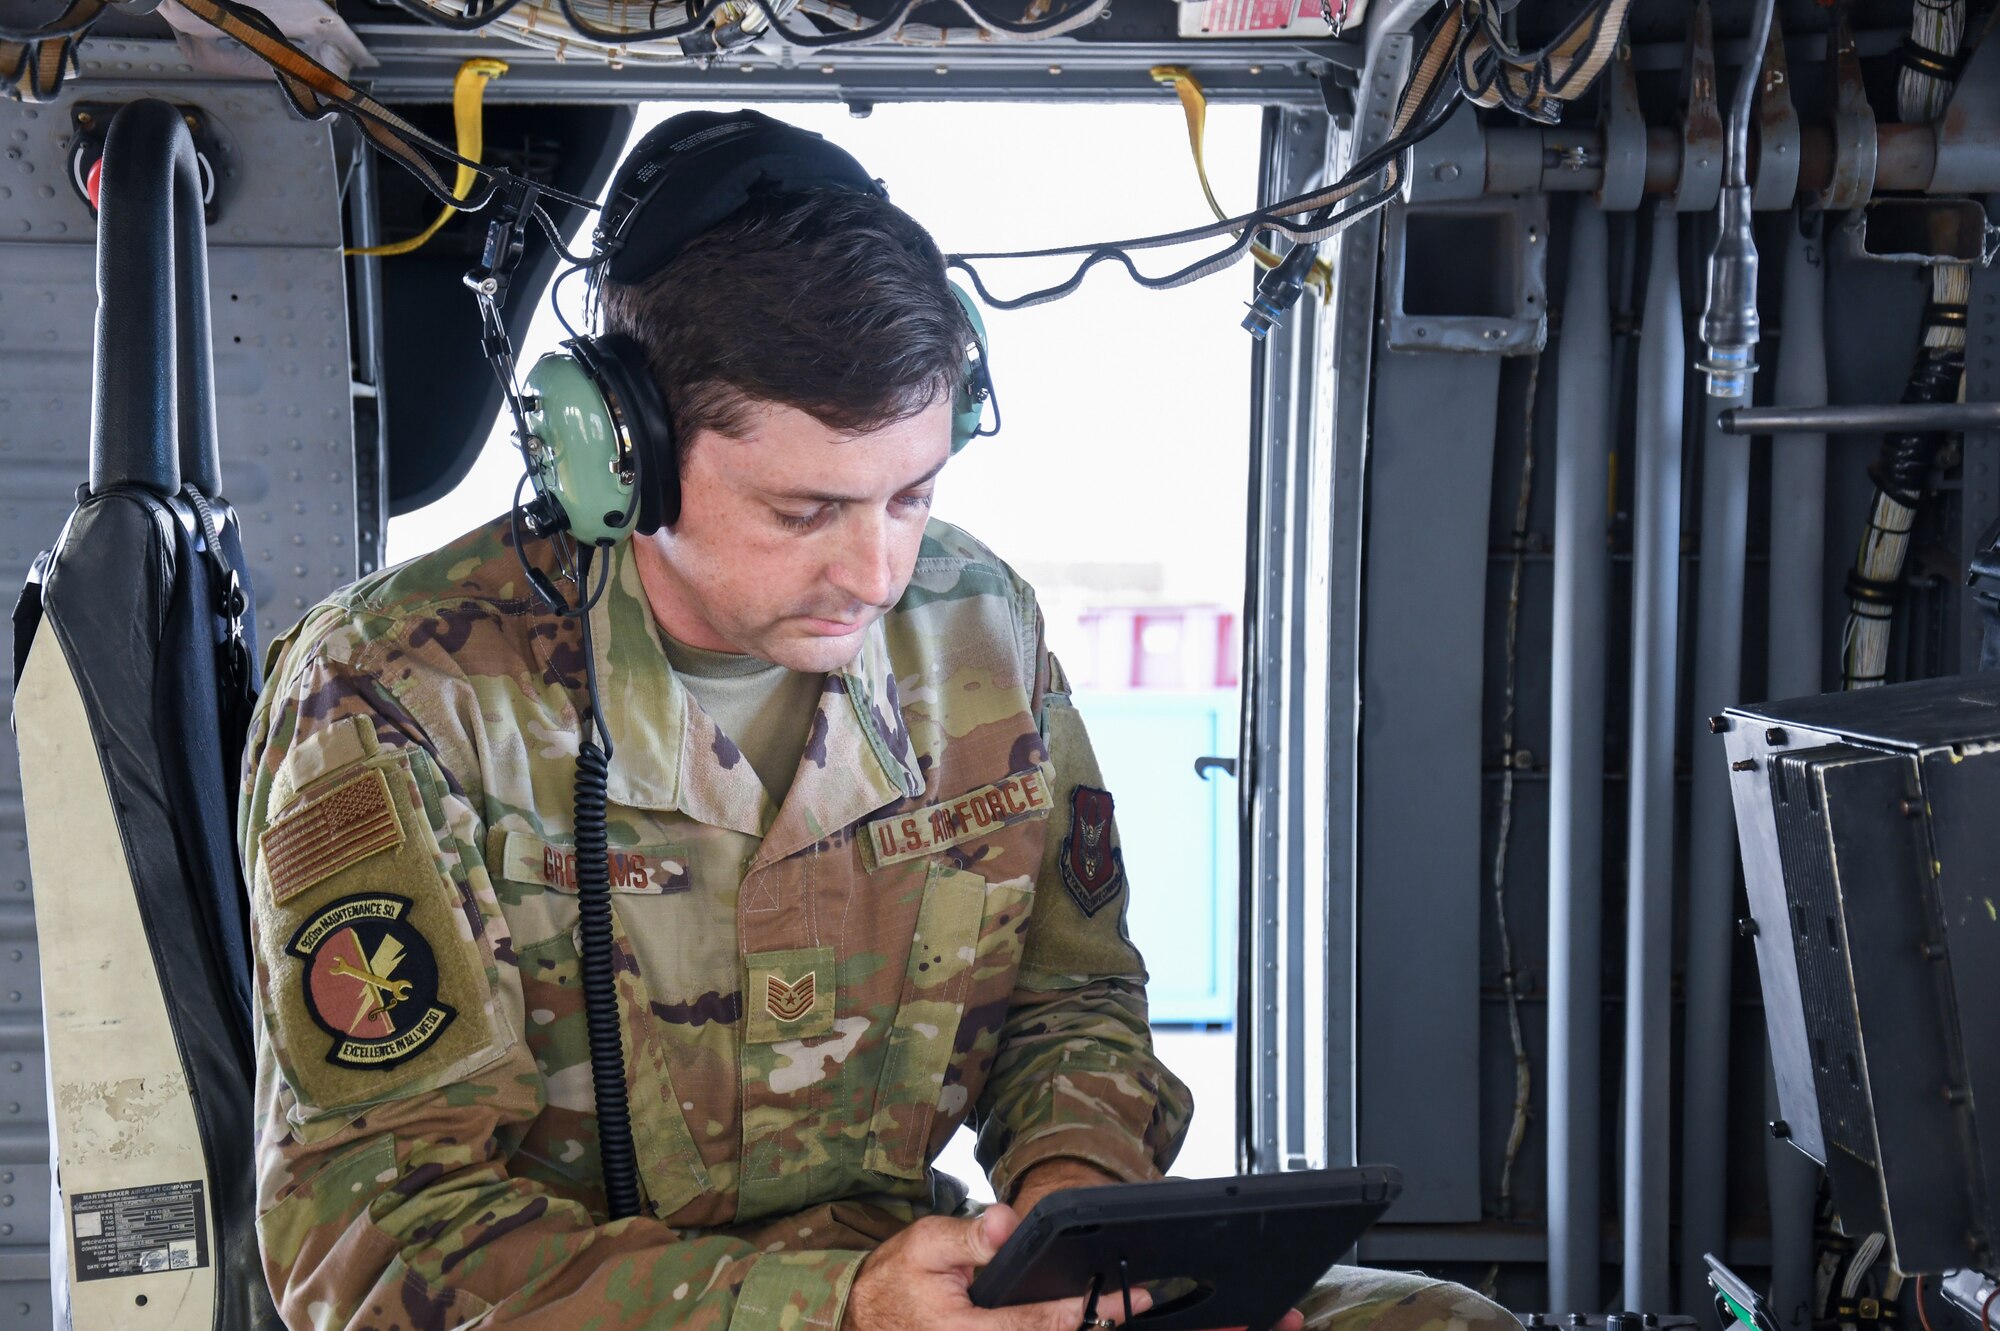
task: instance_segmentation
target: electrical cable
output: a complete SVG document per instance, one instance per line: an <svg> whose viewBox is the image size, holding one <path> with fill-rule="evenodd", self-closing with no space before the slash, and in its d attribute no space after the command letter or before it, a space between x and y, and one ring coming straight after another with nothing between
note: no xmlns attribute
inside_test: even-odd
<svg viewBox="0 0 2000 1331"><path fill-rule="evenodd" d="M523 0L464 0L463 11L457 15L450 15L435 8L422 0L392 0L401 11L439 28L457 32L476 31L496 22L516 8Z"/></svg>
<svg viewBox="0 0 2000 1331"><path fill-rule="evenodd" d="M1918 511L1928 492L1932 467L1944 434L1904 432L1884 435L1880 453L1869 471L1877 489L1846 586L1850 609L1842 639L1842 689L1847 690L1877 686L1886 680L1895 609ZM1901 399L1904 403L1936 403L1956 400L1961 393L1970 284L1969 265L1940 263L1932 269L1932 298L1925 308L1923 342Z"/></svg>
<svg viewBox="0 0 2000 1331"><path fill-rule="evenodd" d="M1046 303L1073 294L1093 266L1115 260L1137 284L1149 290L1171 289L1219 272L1245 255L1260 230L1280 231L1300 244L1322 240L1397 198L1400 192L1400 162L1389 183L1346 210L1333 211L1387 160L1398 158L1441 126L1449 115L1453 101L1440 82L1425 92L1422 122L1359 160L1334 186L1278 202L1257 211L1208 226L1107 244L1057 247L1032 251L961 253L947 256L948 266L965 273L983 301L997 309L1018 309ZM1078 256L1085 258L1066 280L1013 298L995 297L972 262ZM1233 233L1233 243L1172 273L1152 278L1140 272L1128 251L1186 243ZM1290 218L1306 212L1307 221L1295 224Z"/></svg>
<svg viewBox="0 0 2000 1331"><path fill-rule="evenodd" d="M1886 1236L1877 1232L1866 1235L1853 1251L1839 1281L1839 1302L1851 1305L1868 1273L1874 1266L1886 1244ZM1857 1323L1846 1321L1841 1323L1842 1331L1857 1331Z"/></svg>
<svg viewBox="0 0 2000 1331"><path fill-rule="evenodd" d="M273 68L281 88L300 114L315 121L336 110L348 113L375 144L417 176L420 183L442 203L459 211L478 212L503 190L531 185L542 195L571 206L595 211L597 202L523 179L512 172L472 161L435 140L346 79L295 47L262 12L246 8L236 0L177 0L181 7L236 41ZM459 199L429 160L433 157L469 169L487 182L484 188Z"/></svg>
<svg viewBox="0 0 2000 1331"><path fill-rule="evenodd" d="M1981 1331L1992 1331L1990 1312L1992 1305L1996 1298L2000 1296L2000 1284L1996 1284L1995 1289L1988 1293L1982 1302L1980 1315L1981 1325Z"/></svg>
<svg viewBox="0 0 2000 1331"><path fill-rule="evenodd" d="M1918 1274L1915 1284L1915 1302L1919 1320L1923 1331L1934 1331L1925 1302L1926 1286L1926 1275Z"/></svg>
<svg viewBox="0 0 2000 1331"><path fill-rule="evenodd" d="M1725 187L1747 187L1747 165L1749 154L1749 127L1755 112L1756 90L1761 78L1762 64L1769 39L1775 6L1774 0L1760 0L1754 12L1745 65L1739 73L1738 83L1733 92L1725 157Z"/></svg>
<svg viewBox="0 0 2000 1331"><path fill-rule="evenodd" d="M589 609L603 593L601 588L576 615L581 634L589 705L583 718L574 782L573 830L576 854L579 962L597 1122L597 1142L610 1219L615 1221L640 1214L637 1159L631 1126L616 985L614 924L609 885L608 820L608 769L616 747L603 722ZM579 550L579 571L587 582L594 549ZM610 560L607 554L599 584L608 583Z"/></svg>
<svg viewBox="0 0 2000 1331"><path fill-rule="evenodd" d="M725 0L705 0L691 7L684 7L686 18L676 23L635 31L625 31L600 27L583 19L573 0L557 0L558 8L565 22L579 34L594 41L613 45L677 39L704 27L713 13L722 6Z"/></svg>
<svg viewBox="0 0 2000 1331"><path fill-rule="evenodd" d="M1906 123L1929 122L1941 116L1950 98L1959 70L1959 55L1966 24L1966 0L1918 0L1913 7L1910 28L1900 48L1897 93L1899 119Z"/></svg>

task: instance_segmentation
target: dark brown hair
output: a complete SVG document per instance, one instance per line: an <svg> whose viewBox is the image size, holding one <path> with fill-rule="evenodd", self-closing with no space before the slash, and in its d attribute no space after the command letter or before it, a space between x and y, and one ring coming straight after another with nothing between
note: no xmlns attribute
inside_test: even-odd
<svg viewBox="0 0 2000 1331"><path fill-rule="evenodd" d="M630 336L645 349L649 367L667 399L682 457L698 430L738 434L751 402L772 402L802 410L833 429L864 433L915 415L955 388L972 334L968 318L949 289L942 254L923 227L885 199L828 189L759 200L693 241L660 270L638 284L605 284L602 294L605 329Z"/></svg>

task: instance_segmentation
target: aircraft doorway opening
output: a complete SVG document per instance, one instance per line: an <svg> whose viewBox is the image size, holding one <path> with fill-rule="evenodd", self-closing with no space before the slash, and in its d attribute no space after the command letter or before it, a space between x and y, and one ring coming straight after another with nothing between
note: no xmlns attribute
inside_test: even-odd
<svg viewBox="0 0 2000 1331"><path fill-rule="evenodd" d="M1219 768L1197 776L1197 759L1235 757L1253 344L1239 326L1255 275L1240 266L1172 292L1146 292L1109 267L1092 274L1076 296L1031 310L985 312L1004 431L967 449L942 476L933 513L986 541L1039 589L1051 643L1070 675L1116 805L1132 891L1129 927L1147 962L1155 1039L1163 1060L1195 1090L1196 1116L1174 1173L1198 1178L1234 1173L1237 847L1235 782ZM1028 248L1207 222L1178 106L938 104L883 105L863 119L836 105L759 107L827 137L879 172L897 203L926 225L946 252ZM506 425L497 419L483 454L462 483L440 500L389 522L387 559L406 560L489 518L511 502L521 466ZM1220 104L1210 108L1205 154L1217 199L1239 212L1255 202L1261 110ZM997 295L1025 291L1067 275L1063 268L1013 263L986 272ZM937 1163L989 1198L968 1131L961 1131ZM518 352L522 366L554 348L563 335L545 300ZM690 105L665 102L640 108L632 139ZM563 296L579 301L583 284L569 282Z"/></svg>

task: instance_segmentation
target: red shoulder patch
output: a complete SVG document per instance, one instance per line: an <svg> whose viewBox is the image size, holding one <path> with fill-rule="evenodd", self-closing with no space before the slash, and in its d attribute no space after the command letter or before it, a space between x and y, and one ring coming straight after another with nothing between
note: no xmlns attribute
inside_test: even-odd
<svg viewBox="0 0 2000 1331"><path fill-rule="evenodd" d="M1094 916L1102 907L1115 898L1125 885L1121 851L1112 844L1113 796L1106 790L1080 785L1073 789L1070 802L1070 826L1060 846L1060 868L1068 892L1086 916Z"/></svg>

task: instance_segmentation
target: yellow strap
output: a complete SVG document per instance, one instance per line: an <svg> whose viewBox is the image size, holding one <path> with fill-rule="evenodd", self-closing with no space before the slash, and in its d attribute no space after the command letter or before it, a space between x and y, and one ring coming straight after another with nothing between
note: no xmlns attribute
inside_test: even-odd
<svg viewBox="0 0 2000 1331"><path fill-rule="evenodd" d="M1191 151L1200 186L1215 217L1221 221L1229 217L1214 195L1205 164L1206 95L1190 69L1179 66L1156 66L1150 72L1155 81L1172 86L1180 101L1185 115ZM1330 263L1324 258L1316 258L1306 281L1325 302L1332 297L1332 271ZM1258 264L1266 268L1276 267L1281 261L1280 256L1264 246L1252 243L1251 253Z"/></svg>
<svg viewBox="0 0 2000 1331"><path fill-rule="evenodd" d="M461 65L454 79L453 104L457 154L473 163L483 161L483 98L487 82L509 70L505 61L491 58L473 58ZM387 257L411 253L427 243L458 210L447 206L422 233L403 241L363 248L348 248L344 252L348 256ZM452 195L461 200L466 199L479 175L472 167L460 163L457 168Z"/></svg>

